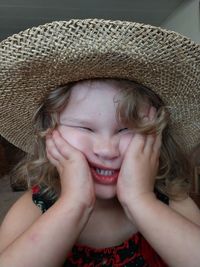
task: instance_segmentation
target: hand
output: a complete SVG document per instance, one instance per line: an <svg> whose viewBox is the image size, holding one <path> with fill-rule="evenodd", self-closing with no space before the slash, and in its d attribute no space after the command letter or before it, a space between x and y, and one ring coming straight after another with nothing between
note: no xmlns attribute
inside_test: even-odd
<svg viewBox="0 0 200 267"><path fill-rule="evenodd" d="M151 134L147 135L136 133L133 138L126 152L120 171L118 179L117 188L117 194L118 198L122 205L122 206L126 207L138 200L146 194L153 194L155 179L158 170L161 142L161 134ZM153 120L155 116L155 108L151 107L149 113L148 120Z"/></svg>
<svg viewBox="0 0 200 267"><path fill-rule="evenodd" d="M74 201L75 205L82 204L87 207L93 207L95 200L95 195L93 182L90 171L87 161L85 157L81 152L70 145L61 135L57 130L54 130L51 136L47 136L46 141L46 148L47 156L49 160L57 169L60 177L61 187L61 197L67 197L67 199Z"/></svg>

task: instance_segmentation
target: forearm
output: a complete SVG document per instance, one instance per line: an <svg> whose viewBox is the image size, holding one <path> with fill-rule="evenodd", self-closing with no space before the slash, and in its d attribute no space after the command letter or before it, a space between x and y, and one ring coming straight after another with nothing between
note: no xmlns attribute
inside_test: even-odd
<svg viewBox="0 0 200 267"><path fill-rule="evenodd" d="M86 209L78 208L66 203L64 204L62 200L59 200L45 213L26 231L1 253L0 258L0 266L3 267L36 267L40 266L45 267L56 267L61 266L68 253L76 240L88 219L91 209Z"/></svg>
<svg viewBox="0 0 200 267"><path fill-rule="evenodd" d="M164 204L158 200L152 195L148 195L131 205L129 205L128 211L131 217L137 225L139 230L151 245L166 262L169 266L174 267L198 267L200 262L200 255L199 251L200 241L200 227L186 219L186 218L180 215Z"/></svg>

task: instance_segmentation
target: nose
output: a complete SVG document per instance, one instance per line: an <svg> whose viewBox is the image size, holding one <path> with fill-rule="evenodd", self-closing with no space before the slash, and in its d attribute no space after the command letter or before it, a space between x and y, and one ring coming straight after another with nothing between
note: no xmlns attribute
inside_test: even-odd
<svg viewBox="0 0 200 267"><path fill-rule="evenodd" d="M119 146L119 140L117 137L103 136L104 137L100 137L96 138L96 139L93 146L93 151L96 156L103 159L114 159L118 157L119 157L120 153Z"/></svg>

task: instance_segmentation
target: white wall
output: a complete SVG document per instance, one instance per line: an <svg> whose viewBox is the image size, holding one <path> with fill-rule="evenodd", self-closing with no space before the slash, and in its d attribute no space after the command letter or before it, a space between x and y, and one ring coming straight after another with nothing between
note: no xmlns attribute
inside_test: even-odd
<svg viewBox="0 0 200 267"><path fill-rule="evenodd" d="M190 38L194 41L200 44L200 0L190 0L192 1L187 1L179 6L162 24L161 26L164 28L178 32Z"/></svg>

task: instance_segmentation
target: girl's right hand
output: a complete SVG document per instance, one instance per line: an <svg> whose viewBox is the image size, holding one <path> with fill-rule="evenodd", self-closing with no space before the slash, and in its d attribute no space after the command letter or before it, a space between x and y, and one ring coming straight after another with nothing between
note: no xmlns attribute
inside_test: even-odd
<svg viewBox="0 0 200 267"><path fill-rule="evenodd" d="M57 130L54 130L51 135L46 136L46 147L47 157L52 164L56 167L60 177L61 187L61 193L60 198L68 199L66 201L72 201L76 206L80 205L86 208L93 208L95 201L95 195L94 186L90 170L86 159L83 153L71 146L61 135Z"/></svg>

